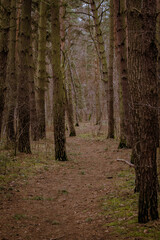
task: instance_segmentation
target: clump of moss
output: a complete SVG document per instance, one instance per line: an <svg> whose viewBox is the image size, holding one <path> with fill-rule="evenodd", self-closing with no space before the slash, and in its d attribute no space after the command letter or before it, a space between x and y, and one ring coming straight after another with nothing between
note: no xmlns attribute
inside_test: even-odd
<svg viewBox="0 0 160 240"><path fill-rule="evenodd" d="M102 199L103 203L102 204L102 213L105 217L106 223L104 226L110 233L114 239L128 239L132 240L139 239L149 240L154 239L160 239L160 222L151 222L144 225L138 223L137 213L138 205L138 194L134 194L134 186L135 178L133 169L127 169L129 170L120 171L115 177L115 190Z"/></svg>

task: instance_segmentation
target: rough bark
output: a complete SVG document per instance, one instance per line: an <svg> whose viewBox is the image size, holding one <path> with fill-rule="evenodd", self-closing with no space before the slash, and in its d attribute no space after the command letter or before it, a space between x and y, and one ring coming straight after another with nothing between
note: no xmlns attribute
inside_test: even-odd
<svg viewBox="0 0 160 240"><path fill-rule="evenodd" d="M96 125L99 125L101 120L102 114L101 110L100 95L100 84L99 79L100 73L99 64L99 60L97 56L95 58L95 94L96 100L95 98L96 102Z"/></svg>
<svg viewBox="0 0 160 240"><path fill-rule="evenodd" d="M130 93L128 79L127 58L127 52L126 31L126 16L125 12L126 8L125 4L125 0L122 0L118 1L114 0L114 7L116 31L117 47L118 58L118 63L119 67L118 67L120 79L120 131L120 139L119 148L122 148L131 147L131 138L132 140L131 131L131 124L130 103Z"/></svg>
<svg viewBox="0 0 160 240"><path fill-rule="evenodd" d="M73 61L72 64L72 68L73 68L75 73L75 77L73 78L72 76L71 79L72 87L74 95L75 109L75 119L76 123L75 126L79 126L79 121L81 121L80 115L78 110L83 108L82 92L82 88L79 75L76 67ZM70 59L69 58L68 63L70 63ZM71 69L71 71L73 77L73 72ZM71 57L72 59L72 56Z"/></svg>
<svg viewBox="0 0 160 240"><path fill-rule="evenodd" d="M39 139L38 128L38 121L36 105L35 88L35 83L34 79L35 73L35 68L33 58L32 48L32 44L30 43L29 61L29 90L30 108L30 118L31 134L33 141L37 141Z"/></svg>
<svg viewBox="0 0 160 240"><path fill-rule="evenodd" d="M158 105L159 108L158 113L158 117L159 127L160 125L160 13L159 15L158 13L157 20L157 32L156 36L157 44L158 53L157 64L157 72L158 88L158 94L159 98ZM157 12L159 13L160 11L160 0L157 0ZM159 129L157 139L157 146L159 146L159 142L160 130L160 126Z"/></svg>
<svg viewBox="0 0 160 240"><path fill-rule="evenodd" d="M14 121L14 113L16 104L17 88L16 73L15 62L15 58L16 38L16 0L11 0L11 5L10 10L11 8L10 21L9 37L8 42L8 51L9 49L7 60L7 69L6 80L7 92L5 100L5 104L7 112L7 120L6 124L7 128L7 138L9 142L15 142L15 138Z"/></svg>
<svg viewBox="0 0 160 240"><path fill-rule="evenodd" d="M137 1L130 0L127 4L127 23L128 45L128 79L130 88L131 98L131 106L132 124L133 136L132 153L131 162L135 164L135 172L136 176L135 185L135 192L139 191L140 176L139 171L139 158L138 153L140 148L139 129L139 114L140 108L138 103L141 101L140 94L140 90L137 91L137 79L139 79L140 66L142 61L141 48L142 43L141 42L141 35L137 32L141 32L142 26L142 20L139 16L138 12L139 11L141 10L141 1L135 0ZM136 8L138 11L134 11L131 9ZM134 34L137 33L136 35Z"/></svg>
<svg viewBox="0 0 160 240"><path fill-rule="evenodd" d="M65 68L66 61L65 60L66 56L65 45L65 20L64 22L65 16L65 6L63 0L61 0L60 3L61 3L60 10L60 26L61 44L61 50L62 72L63 80L65 84L65 91L66 107L66 111L68 119L69 128L70 130L70 135L68 136L76 136L76 133L74 125L73 109L72 96L71 82L70 78L72 78L72 75L70 63L68 63L69 69L69 75L67 80L67 78ZM70 30L68 30L69 39L68 43L69 42L68 46L70 50Z"/></svg>
<svg viewBox="0 0 160 240"><path fill-rule="evenodd" d="M30 41L31 27L31 0L23 0L22 3L22 9L20 26L19 39L18 50L19 48L19 56L18 77L18 115L19 119L18 126L18 149L20 152L31 153L30 142L30 135L29 131L30 123L30 117L29 96L29 62L28 64L29 58Z"/></svg>
<svg viewBox="0 0 160 240"><path fill-rule="evenodd" d="M141 224L152 220L158 219L157 183L157 168L156 161L157 139L158 122L157 107L158 100L156 67L157 55L157 50L155 42L156 26L156 0L148 0L144 1L134 0L127 0L128 14L128 55L129 83L131 87L132 107L134 118L133 131L134 129L134 146L136 157L135 165L136 175L138 174L139 178L138 186L139 190L139 201L138 220Z"/></svg>
<svg viewBox="0 0 160 240"><path fill-rule="evenodd" d="M38 44L38 74L37 78L38 82L37 91L37 104L38 124L38 130L39 138L44 138L46 135L45 128L45 95L46 75L46 63L45 59L46 47L46 31L47 17L46 12L47 14L47 4L43 1L41 0L40 3L40 11L38 31L39 35Z"/></svg>
<svg viewBox="0 0 160 240"><path fill-rule="evenodd" d="M66 85L68 85L66 89L66 102L67 114L69 126L70 132L70 136L76 136L76 133L74 125L74 118L73 109L73 105L72 90L71 83L74 82L70 62L69 62L68 63L69 69L68 80ZM69 60L69 59L68 57L68 62Z"/></svg>
<svg viewBox="0 0 160 240"><path fill-rule="evenodd" d="M113 0L111 0L110 3L110 35L109 52L109 59L108 76L108 138L114 138L114 101L113 84L113 68L114 50L114 21L113 4Z"/></svg>
<svg viewBox="0 0 160 240"><path fill-rule="evenodd" d="M60 31L59 10L59 1L55 0L52 6L52 43L53 53L52 51L53 57L53 80L54 84L53 99L53 107L54 111L53 115L54 121L54 132L55 152L55 159L61 161L67 161L66 148L65 125L65 96L63 79L61 69L61 63L60 42L61 40L60 35Z"/></svg>
<svg viewBox="0 0 160 240"><path fill-rule="evenodd" d="M101 27L101 23L100 18L98 14L98 9L97 9L95 0L90 0L91 8L93 14L93 18L95 27L95 31L97 43L97 47L98 53L101 69L102 80L104 84L104 88L107 100L108 103L108 71L107 60L103 35ZM108 120L109 122L109 119Z"/></svg>
<svg viewBox="0 0 160 240"><path fill-rule="evenodd" d="M100 19L98 15L98 10L96 6L95 0L90 0L92 13L93 13L93 17L95 26L97 42L99 55L100 59L100 63L102 68L102 72L103 78L102 80L106 83L108 82L108 72L107 61L105 49L105 46L103 38L103 34L102 32Z"/></svg>
<svg viewBox="0 0 160 240"><path fill-rule="evenodd" d="M66 108L68 121L70 132L69 136L76 136L76 133L74 125L73 114L73 108L72 99L72 95L71 82L70 82L66 85L68 85L67 89L65 86L65 90L66 104Z"/></svg>
<svg viewBox="0 0 160 240"><path fill-rule="evenodd" d="M10 11L10 0L1 0L0 13L0 30L1 34L0 39L0 134L1 136L2 124L2 117L4 108L4 104L6 85L5 87L6 79L6 70L7 64L8 46L8 35L9 29Z"/></svg>

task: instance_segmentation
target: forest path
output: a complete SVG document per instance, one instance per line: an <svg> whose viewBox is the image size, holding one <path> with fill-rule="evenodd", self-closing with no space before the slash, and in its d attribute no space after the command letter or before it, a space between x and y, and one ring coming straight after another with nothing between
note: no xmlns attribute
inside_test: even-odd
<svg viewBox="0 0 160 240"><path fill-rule="evenodd" d="M108 240L113 239L108 231L104 226L107 220L102 213L102 201L105 196L115 190L116 184L114 177L117 172L125 168L124 164L115 162L117 158L123 158L130 155L124 151L117 151L117 143L113 140L106 140L99 138L94 138L90 136L88 123L82 128L78 129L78 137L67 138L67 149L69 160L68 162L57 162L48 169L37 174L29 179L26 185L20 184L18 188L9 200L2 203L0 207L1 214L0 221L0 239L3 240L65 240Z"/></svg>

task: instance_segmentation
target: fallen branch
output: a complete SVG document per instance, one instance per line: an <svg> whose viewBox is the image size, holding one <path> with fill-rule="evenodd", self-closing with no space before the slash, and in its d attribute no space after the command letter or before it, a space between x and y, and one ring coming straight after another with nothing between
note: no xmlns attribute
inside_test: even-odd
<svg viewBox="0 0 160 240"><path fill-rule="evenodd" d="M127 164L131 167L135 168L135 165L131 163L130 162L123 159L117 159L117 161L125 162Z"/></svg>

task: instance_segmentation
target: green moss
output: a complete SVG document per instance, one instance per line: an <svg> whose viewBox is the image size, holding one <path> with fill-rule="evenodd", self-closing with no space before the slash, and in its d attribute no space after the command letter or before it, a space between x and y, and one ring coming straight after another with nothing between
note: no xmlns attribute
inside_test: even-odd
<svg viewBox="0 0 160 240"><path fill-rule="evenodd" d="M63 190L59 190L58 193L61 194L67 195L68 193L68 191L64 189Z"/></svg>
<svg viewBox="0 0 160 240"><path fill-rule="evenodd" d="M102 202L102 214L107 218L107 222L104 226L111 234L113 239L120 239L118 240L127 239L133 240L138 239L149 240L160 239L160 226L159 222L151 222L147 224L138 224L137 212L138 206L138 194L134 194L134 183L135 177L133 168L127 170L121 171L114 177L115 181L115 190L106 196L101 198Z"/></svg>
<svg viewBox="0 0 160 240"><path fill-rule="evenodd" d="M28 217L24 214L16 214L12 217L16 220L20 220L25 219Z"/></svg>
<svg viewBox="0 0 160 240"><path fill-rule="evenodd" d="M80 137L87 140L92 140L101 141L99 142L106 140L106 136L104 135L97 136L92 134L93 133L88 133L84 134L80 134L79 137Z"/></svg>
<svg viewBox="0 0 160 240"><path fill-rule="evenodd" d="M94 220L93 219L89 217L89 218L86 219L87 224L88 223L90 223Z"/></svg>
<svg viewBox="0 0 160 240"><path fill-rule="evenodd" d="M52 221L52 225L59 225L61 224L57 221Z"/></svg>
<svg viewBox="0 0 160 240"><path fill-rule="evenodd" d="M33 200L38 200L39 201L44 200L43 196L36 196L30 199Z"/></svg>
<svg viewBox="0 0 160 240"><path fill-rule="evenodd" d="M16 157L13 154L12 150L8 151L4 150L4 149L0 151L0 188L2 189L9 183L13 181L20 180L25 184L28 182L26 181L30 176L35 175L40 172L47 171L51 168L56 165L56 162L52 160L54 160L53 147L53 143L48 140L44 140L42 141L36 142L32 144L32 155L23 154L19 153ZM38 150L40 149L41 151Z"/></svg>

